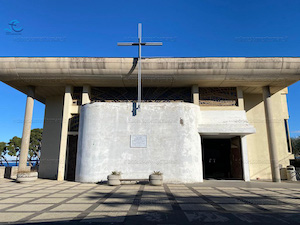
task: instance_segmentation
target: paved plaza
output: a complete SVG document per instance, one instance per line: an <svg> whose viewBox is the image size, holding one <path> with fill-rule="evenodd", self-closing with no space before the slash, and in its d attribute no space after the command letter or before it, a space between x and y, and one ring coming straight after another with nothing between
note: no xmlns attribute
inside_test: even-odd
<svg viewBox="0 0 300 225"><path fill-rule="evenodd" d="M114 187L103 184L86 184L66 181L62 182L40 179L34 183L20 184L8 179L1 179L0 184L0 223L25 224L36 223L43 224L54 223L77 224L153 224L198 224L202 223L213 224L300 224L300 182L279 184L268 182L217 181L207 181L203 183L184 185L186 184L168 184L158 187L145 184L122 185Z"/></svg>

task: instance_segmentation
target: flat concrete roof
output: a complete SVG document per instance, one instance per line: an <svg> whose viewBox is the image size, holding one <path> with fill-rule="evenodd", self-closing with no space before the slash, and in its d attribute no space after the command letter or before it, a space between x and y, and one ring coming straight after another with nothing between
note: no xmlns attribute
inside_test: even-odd
<svg viewBox="0 0 300 225"><path fill-rule="evenodd" d="M271 88L271 92L274 93L300 80L300 57L261 57L257 58L239 57L202 57L200 58L146 58L142 59L142 70L143 86L152 87L185 87L197 84L201 87L242 87L246 93L261 93L261 87L269 85ZM25 93L28 85L36 86L36 91L37 99L44 102L47 96L60 95L64 93L64 85L70 85L77 86L88 85L100 87L135 87L137 84L137 58L110 58L88 57L0 57L0 80L9 85Z"/></svg>

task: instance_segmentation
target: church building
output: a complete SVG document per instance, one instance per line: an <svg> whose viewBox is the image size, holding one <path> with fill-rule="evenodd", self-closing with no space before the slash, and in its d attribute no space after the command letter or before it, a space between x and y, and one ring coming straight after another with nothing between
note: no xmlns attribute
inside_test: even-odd
<svg viewBox="0 0 300 225"><path fill-rule="evenodd" d="M59 57L0 57L0 80L27 95L21 153L26 151L26 142L30 136L34 99L45 104L45 112L39 177L43 178L84 182L95 182L106 181L108 175L113 171L120 171L124 179L146 179L155 170L163 173L164 182L185 183L201 182L205 179L270 180L277 182L285 178L282 172L294 157L291 147L288 122L289 117L287 103L288 86L300 80L300 58L278 57L247 58L242 57L164 58L142 58L142 101L138 109L136 102L137 98L137 58Z"/></svg>

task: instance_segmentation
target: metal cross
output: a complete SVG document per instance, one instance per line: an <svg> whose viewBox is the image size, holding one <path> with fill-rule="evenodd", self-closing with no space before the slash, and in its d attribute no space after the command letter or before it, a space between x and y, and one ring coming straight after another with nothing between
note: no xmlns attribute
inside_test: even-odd
<svg viewBox="0 0 300 225"><path fill-rule="evenodd" d="M138 42L124 42L118 43L118 46L138 46L138 105L137 109L141 110L140 109L142 91L141 82L141 47L144 46L162 46L162 42L142 42L142 25L140 22L138 25Z"/></svg>

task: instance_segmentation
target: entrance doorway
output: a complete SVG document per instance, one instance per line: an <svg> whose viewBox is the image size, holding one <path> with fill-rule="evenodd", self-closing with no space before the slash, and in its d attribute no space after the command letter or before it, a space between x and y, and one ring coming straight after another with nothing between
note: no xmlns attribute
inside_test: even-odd
<svg viewBox="0 0 300 225"><path fill-rule="evenodd" d="M202 138L202 150L204 170L204 179L243 179L243 175L242 160L241 150L240 137L235 137L233 138L222 138L224 139L216 138Z"/></svg>
<svg viewBox="0 0 300 225"><path fill-rule="evenodd" d="M68 138L68 149L67 153L68 153L67 157L66 174L66 180L71 181L75 181L76 162L77 153L77 149L78 135L69 135Z"/></svg>

